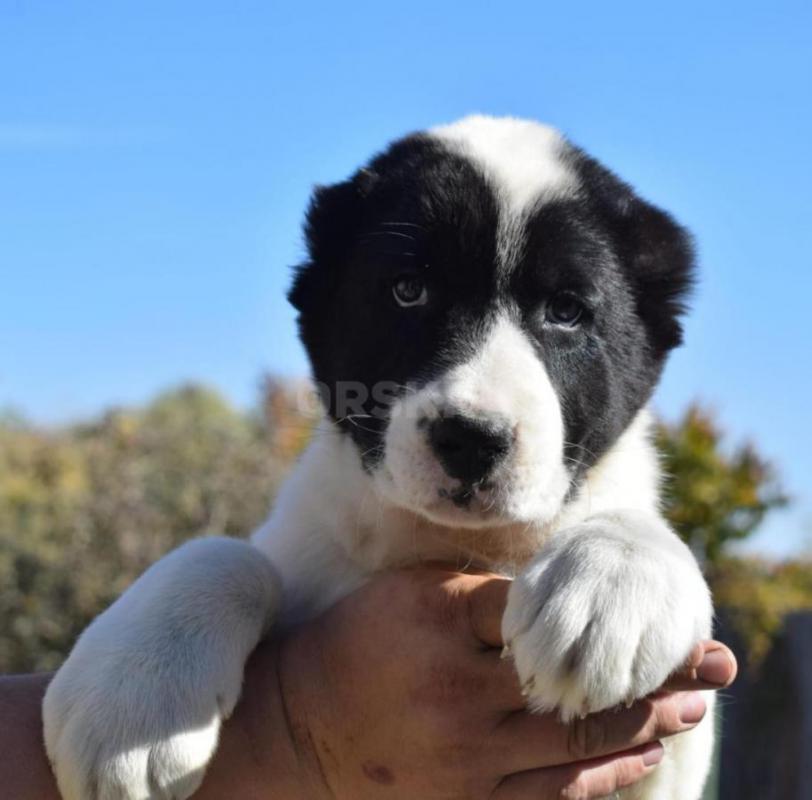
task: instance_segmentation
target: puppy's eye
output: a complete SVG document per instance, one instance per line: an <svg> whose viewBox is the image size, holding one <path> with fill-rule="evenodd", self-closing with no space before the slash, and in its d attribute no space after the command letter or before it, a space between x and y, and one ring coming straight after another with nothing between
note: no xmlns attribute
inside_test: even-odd
<svg viewBox="0 0 812 800"><path fill-rule="evenodd" d="M421 278L413 275L402 275L396 281L392 289L394 297L398 304L402 307L411 307L425 305L428 299L428 292L424 282Z"/></svg>
<svg viewBox="0 0 812 800"><path fill-rule="evenodd" d="M547 320L554 324L567 327L575 327L580 320L584 312L584 307L577 297L568 293L559 293L552 298L548 304L546 312Z"/></svg>

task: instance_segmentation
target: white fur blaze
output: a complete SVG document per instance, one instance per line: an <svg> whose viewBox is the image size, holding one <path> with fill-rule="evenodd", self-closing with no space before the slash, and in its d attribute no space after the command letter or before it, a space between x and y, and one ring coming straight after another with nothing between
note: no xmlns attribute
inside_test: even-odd
<svg viewBox="0 0 812 800"><path fill-rule="evenodd" d="M454 123L433 128L430 134L455 148L475 161L493 182L506 211L512 215L521 214L541 198L548 199L572 196L577 192L578 180L562 156L565 141L559 132L550 126L533 121L511 118L496 118L473 114Z"/></svg>
<svg viewBox="0 0 812 800"><path fill-rule="evenodd" d="M433 128L429 133L452 149L469 158L479 167L493 186L500 204L499 225L497 243L500 264L507 269L521 251L524 236L523 223L528 212L536 205L554 200L573 197L578 193L579 181L563 156L567 146L561 134L553 128L533 121L511 118L496 118L480 115L471 115L451 124Z"/></svg>

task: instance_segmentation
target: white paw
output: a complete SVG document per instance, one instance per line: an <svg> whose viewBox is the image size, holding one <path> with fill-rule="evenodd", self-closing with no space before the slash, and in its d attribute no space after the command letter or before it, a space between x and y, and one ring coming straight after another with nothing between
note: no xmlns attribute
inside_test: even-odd
<svg viewBox="0 0 812 800"><path fill-rule="evenodd" d="M76 665L68 663L59 673L46 697L44 720L47 748L63 798L69 800L142 800L153 798L186 798L197 789L217 744L220 723L231 711L239 693L239 685L224 688L224 706L219 706L209 690L201 697L181 686L168 684L168 676L149 675L135 667L117 664L119 685L113 685L117 677L104 669L85 673Z"/></svg>
<svg viewBox="0 0 812 800"><path fill-rule="evenodd" d="M599 515L582 524L555 534L537 559L512 584L503 623L503 634L531 708L542 712L557 708L563 720L601 710L646 696L661 686L667 677L685 661L696 642L710 636L712 609L708 590L692 554L659 518L632 512Z"/></svg>
<svg viewBox="0 0 812 800"><path fill-rule="evenodd" d="M278 598L278 584L269 563L249 545L231 540L207 539L189 544L157 563L86 630L46 691L43 707L45 745L64 800L183 800L197 789L217 745L220 723L230 715L239 699L245 661L266 627Z"/></svg>

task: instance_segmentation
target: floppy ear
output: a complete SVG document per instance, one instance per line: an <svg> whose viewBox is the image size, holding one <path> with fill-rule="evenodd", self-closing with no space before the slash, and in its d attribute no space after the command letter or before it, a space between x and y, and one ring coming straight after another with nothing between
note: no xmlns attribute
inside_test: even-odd
<svg viewBox="0 0 812 800"><path fill-rule="evenodd" d="M655 356L660 358L682 342L681 318L685 313L688 299L695 282L695 259L692 236L668 214L638 197L630 187L597 162L584 156L582 166L587 185L592 189L599 213L610 230L617 254L633 288L639 316L646 325Z"/></svg>
<svg viewBox="0 0 812 800"><path fill-rule="evenodd" d="M303 312L318 305L321 298L330 296L337 276L338 268L346 256L360 224L363 210L363 200L377 176L367 170L361 170L349 180L326 186L318 186L314 189L306 214L304 229L308 260L295 267L293 283L288 293L288 300L298 311Z"/></svg>
<svg viewBox="0 0 812 800"><path fill-rule="evenodd" d="M622 261L635 287L638 312L647 326L656 355L661 356L682 343L682 329L681 318L686 311L688 298L695 282L694 249L690 234L667 213L633 196L620 219L620 236L618 242Z"/></svg>

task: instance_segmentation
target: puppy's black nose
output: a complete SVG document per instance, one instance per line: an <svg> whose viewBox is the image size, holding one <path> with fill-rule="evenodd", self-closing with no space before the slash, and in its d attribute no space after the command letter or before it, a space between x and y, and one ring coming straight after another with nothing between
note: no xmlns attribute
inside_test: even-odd
<svg viewBox="0 0 812 800"><path fill-rule="evenodd" d="M436 419L431 424L428 432L430 444L439 461L448 475L467 484L473 484L484 480L508 452L512 443L512 436L507 426L485 420L472 418L461 415L451 415Z"/></svg>

